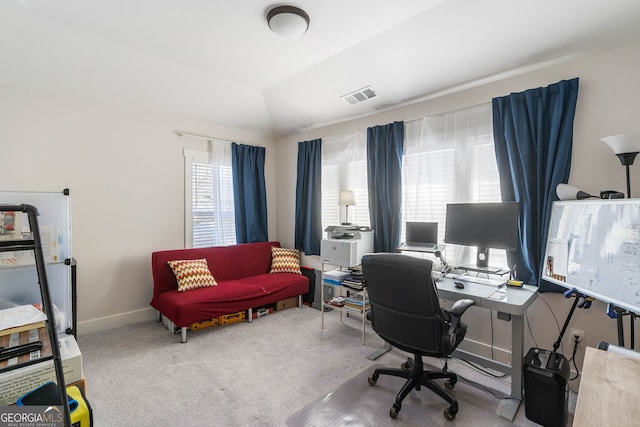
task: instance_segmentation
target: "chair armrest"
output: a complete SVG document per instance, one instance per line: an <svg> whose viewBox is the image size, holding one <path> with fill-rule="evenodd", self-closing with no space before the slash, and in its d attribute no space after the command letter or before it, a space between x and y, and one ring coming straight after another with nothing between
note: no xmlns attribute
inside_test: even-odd
<svg viewBox="0 0 640 427"><path fill-rule="evenodd" d="M474 305L474 301L469 299L463 299L455 302L450 311L448 311L448 321L449 327L445 334L444 332L442 343L443 343L443 348L448 349L445 354L450 354L456 346L458 341L455 331L458 327L462 315L470 306Z"/></svg>
<svg viewBox="0 0 640 427"><path fill-rule="evenodd" d="M462 315L470 306L474 305L474 301L470 299L460 299L462 300L457 300L452 307L450 311L453 314L458 317L462 316Z"/></svg>

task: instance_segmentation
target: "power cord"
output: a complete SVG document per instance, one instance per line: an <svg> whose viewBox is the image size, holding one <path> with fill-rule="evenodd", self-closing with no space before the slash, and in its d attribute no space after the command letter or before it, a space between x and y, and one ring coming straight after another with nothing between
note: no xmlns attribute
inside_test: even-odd
<svg viewBox="0 0 640 427"><path fill-rule="evenodd" d="M572 381L576 379L580 376L580 373L576 363L575 356L577 352L578 345L580 341L575 338L577 337L573 337L573 345L572 356L569 360L570 363L573 362L574 367L576 371L576 375L574 377L569 379L569 381Z"/></svg>
<svg viewBox="0 0 640 427"><path fill-rule="evenodd" d="M557 326L559 333L561 330L561 328L559 324L558 320L550 306L548 302L540 295L539 295L537 299L539 299L543 301L545 303L549 310ZM560 342L560 347L562 351L563 354L564 352L564 350L562 342Z"/></svg>
<svg viewBox="0 0 640 427"><path fill-rule="evenodd" d="M531 337L535 347L537 348L538 346L537 342L533 334L527 313L525 311L525 318L529 333Z"/></svg>
<svg viewBox="0 0 640 427"><path fill-rule="evenodd" d="M491 376L499 379L508 377L507 376L507 374L503 373L499 375L495 374L476 364L472 362L465 359L457 358L455 359L459 361L466 363L466 364L480 372L480 373Z"/></svg>

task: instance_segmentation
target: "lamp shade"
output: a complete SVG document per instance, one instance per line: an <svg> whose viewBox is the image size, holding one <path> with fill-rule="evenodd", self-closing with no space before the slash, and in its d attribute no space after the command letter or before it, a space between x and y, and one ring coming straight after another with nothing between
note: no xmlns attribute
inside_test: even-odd
<svg viewBox="0 0 640 427"><path fill-rule="evenodd" d="M633 164L636 156L640 151L640 134L621 134L602 138L600 139L608 145L619 159L622 165L628 166Z"/></svg>
<svg viewBox="0 0 640 427"><path fill-rule="evenodd" d="M267 17L269 28L274 32L282 36L291 38L300 36L306 32L309 26L310 20L308 14L303 10L293 6L280 6L272 9L268 12Z"/></svg>
<svg viewBox="0 0 640 427"><path fill-rule="evenodd" d="M354 192L351 190L343 190L341 191L340 192L339 201L338 205L343 206L355 206L356 204Z"/></svg>
<svg viewBox="0 0 640 427"><path fill-rule="evenodd" d="M593 196L571 185L560 183L556 188L556 192L559 199L563 201L568 200L582 200L587 198L594 197Z"/></svg>

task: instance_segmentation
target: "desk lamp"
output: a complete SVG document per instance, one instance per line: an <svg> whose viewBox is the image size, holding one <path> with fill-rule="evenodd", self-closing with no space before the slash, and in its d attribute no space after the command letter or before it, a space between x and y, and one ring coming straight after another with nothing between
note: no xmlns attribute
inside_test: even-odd
<svg viewBox="0 0 640 427"><path fill-rule="evenodd" d="M339 197L339 206L345 206L346 208L345 222L342 222L342 225L350 225L349 218L349 206L354 206L356 205L354 192L351 190L341 190Z"/></svg>
<svg viewBox="0 0 640 427"><path fill-rule="evenodd" d="M561 201L570 200L582 200L588 198L595 197L581 190L574 186L562 183L557 185L556 190L558 197Z"/></svg>
<svg viewBox="0 0 640 427"><path fill-rule="evenodd" d="M636 157L640 151L640 134L623 134L600 138L604 142L612 149L614 153L619 159L622 165L626 167L627 198L631 198L630 181L629 166L633 164Z"/></svg>

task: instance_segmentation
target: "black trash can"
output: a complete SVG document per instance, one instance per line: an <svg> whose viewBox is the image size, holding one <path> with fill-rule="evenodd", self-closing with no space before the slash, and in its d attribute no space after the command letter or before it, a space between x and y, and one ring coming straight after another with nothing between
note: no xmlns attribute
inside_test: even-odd
<svg viewBox="0 0 640 427"><path fill-rule="evenodd" d="M546 427L564 427L567 421L570 366L568 361L563 354L537 348L531 348L524 359L524 386L525 414L528 419Z"/></svg>

